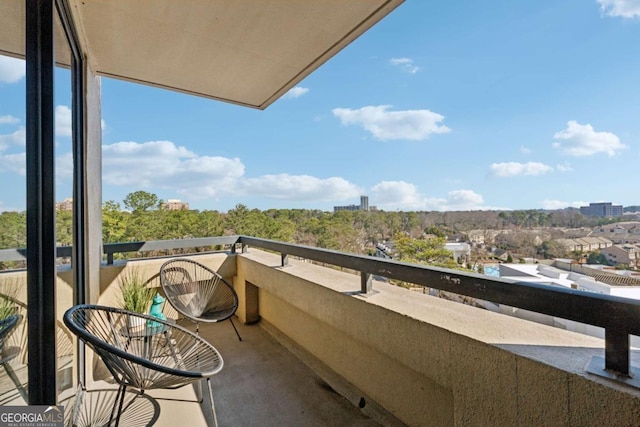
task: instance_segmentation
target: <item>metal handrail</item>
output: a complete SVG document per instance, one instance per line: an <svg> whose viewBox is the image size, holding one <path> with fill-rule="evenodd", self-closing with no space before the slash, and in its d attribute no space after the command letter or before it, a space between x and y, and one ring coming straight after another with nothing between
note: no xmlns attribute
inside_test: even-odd
<svg viewBox="0 0 640 427"><path fill-rule="evenodd" d="M110 265L115 261L113 255L116 253L152 251L214 246L226 246L231 245L232 252L235 252L235 246L239 241L239 236L222 236L218 237L197 238L168 240L115 243L107 244L103 245L103 251L107 256L107 264Z"/></svg>
<svg viewBox="0 0 640 427"><path fill-rule="evenodd" d="M372 292L372 275L380 276L479 299L604 328L605 332L605 370L623 377L630 377L630 334L640 336L640 300L626 298L546 285L493 277L475 273L408 263L373 257L246 236L223 236L218 237L106 244L103 248L108 264L113 264L113 253L136 252L212 246L230 246L232 254L236 252L236 245L241 245L243 253L249 246L281 253L282 266L287 265L290 255L361 272L361 293ZM24 249L0 250L0 261L24 259ZM68 256L70 247L58 247L58 256Z"/></svg>
<svg viewBox="0 0 640 427"><path fill-rule="evenodd" d="M605 365L604 369L629 378L630 367L629 356L630 344L629 335L640 335L640 301L632 299L540 284L517 281L455 270L414 264L299 245L291 244L241 235L240 240L244 252L248 246L280 252L284 267L288 255L295 256L360 271L362 276L362 292L371 291L370 276L375 275L398 280L510 306L605 328Z"/></svg>

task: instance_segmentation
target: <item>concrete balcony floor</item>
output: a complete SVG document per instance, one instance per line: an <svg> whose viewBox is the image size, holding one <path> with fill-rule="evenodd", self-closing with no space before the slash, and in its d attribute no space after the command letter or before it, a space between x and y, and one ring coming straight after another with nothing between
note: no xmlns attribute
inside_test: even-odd
<svg viewBox="0 0 640 427"><path fill-rule="evenodd" d="M238 341L230 322L226 321L219 324L200 324L200 335L214 345L223 356L224 366L220 373L211 378L218 424L222 426L377 426L382 425L370 418L345 398L334 391L309 367L300 359L276 340L273 336L259 325L245 325L235 322L244 341ZM156 426L206 426L211 424L208 405L196 402L195 387L186 386L176 390L151 390L147 396L140 397L123 414L121 425L149 425L149 419ZM104 382L99 382L91 385L82 405L95 407L84 411L104 414L115 398L115 385ZM192 329L190 321L180 321L182 325ZM125 402L133 399L132 393Z"/></svg>

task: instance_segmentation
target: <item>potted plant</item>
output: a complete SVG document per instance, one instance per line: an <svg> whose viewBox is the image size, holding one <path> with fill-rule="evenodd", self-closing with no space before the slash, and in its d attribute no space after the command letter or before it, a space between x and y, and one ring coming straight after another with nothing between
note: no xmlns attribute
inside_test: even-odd
<svg viewBox="0 0 640 427"><path fill-rule="evenodd" d="M17 314L17 308L14 301L4 295L0 295L0 320L3 320L13 315Z"/></svg>
<svg viewBox="0 0 640 427"><path fill-rule="evenodd" d="M133 312L145 314L148 310L154 295L153 289L148 288L145 280L137 269L133 268L125 271L119 278L119 286L121 294L121 299L120 303L122 308ZM129 318L133 320L140 320L137 324L128 326L132 327L139 327L144 325L144 319L140 318Z"/></svg>
<svg viewBox="0 0 640 427"><path fill-rule="evenodd" d="M19 310L18 304L16 302L17 289L18 285L13 281L7 282L3 280L0 284L0 321L14 315L18 314Z"/></svg>

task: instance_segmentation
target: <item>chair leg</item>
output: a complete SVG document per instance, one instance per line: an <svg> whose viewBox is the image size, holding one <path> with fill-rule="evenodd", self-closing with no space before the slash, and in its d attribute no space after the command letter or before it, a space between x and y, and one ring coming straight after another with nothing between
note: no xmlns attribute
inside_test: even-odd
<svg viewBox="0 0 640 427"><path fill-rule="evenodd" d="M71 418L71 426L78 426L78 419L80 415L80 410L82 406L84 397L86 390L82 382L80 382L77 389L74 403L73 405L70 420Z"/></svg>
<svg viewBox="0 0 640 427"><path fill-rule="evenodd" d="M242 341L242 339L234 323L233 322L232 318L229 318L229 322L230 321L239 340L240 341Z"/></svg>
<svg viewBox="0 0 640 427"><path fill-rule="evenodd" d="M18 391L22 398L24 399L25 403L29 403L27 392L16 375L13 369L9 364L9 362L4 362L3 366L7 374L13 383L15 384Z"/></svg>
<svg viewBox="0 0 640 427"><path fill-rule="evenodd" d="M212 412L214 426L216 427L218 426L215 408L212 390L210 378L211 377L207 377L207 382L209 394L209 398Z"/></svg>
<svg viewBox="0 0 640 427"><path fill-rule="evenodd" d="M126 390L126 386L120 384L116 397L109 422L109 427L113 419L115 409L118 407L118 411L115 424L116 427L119 425L120 418Z"/></svg>
<svg viewBox="0 0 640 427"><path fill-rule="evenodd" d="M195 393L196 391L196 396L198 403L203 403L204 398L203 397L203 391L202 380L198 380L200 381L196 381L196 388Z"/></svg>

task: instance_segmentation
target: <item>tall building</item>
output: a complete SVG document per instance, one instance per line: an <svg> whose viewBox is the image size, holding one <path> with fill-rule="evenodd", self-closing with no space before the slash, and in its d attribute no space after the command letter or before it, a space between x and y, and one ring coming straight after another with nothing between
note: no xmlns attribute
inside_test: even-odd
<svg viewBox="0 0 640 427"><path fill-rule="evenodd" d="M361 196L360 197L360 209L365 211L369 211L369 201L368 196L363 195Z"/></svg>
<svg viewBox="0 0 640 427"><path fill-rule="evenodd" d="M597 203L590 203L589 206L584 206L580 207L580 211L582 215L589 216L612 217L623 216L623 205L614 205L610 202L599 202Z"/></svg>
<svg viewBox="0 0 640 427"><path fill-rule="evenodd" d="M375 207L369 207L369 201L368 196L362 195L360 198L360 205L354 205L354 204L343 206L334 206L334 212L345 210L350 211L357 211L361 210L364 211L375 210Z"/></svg>

